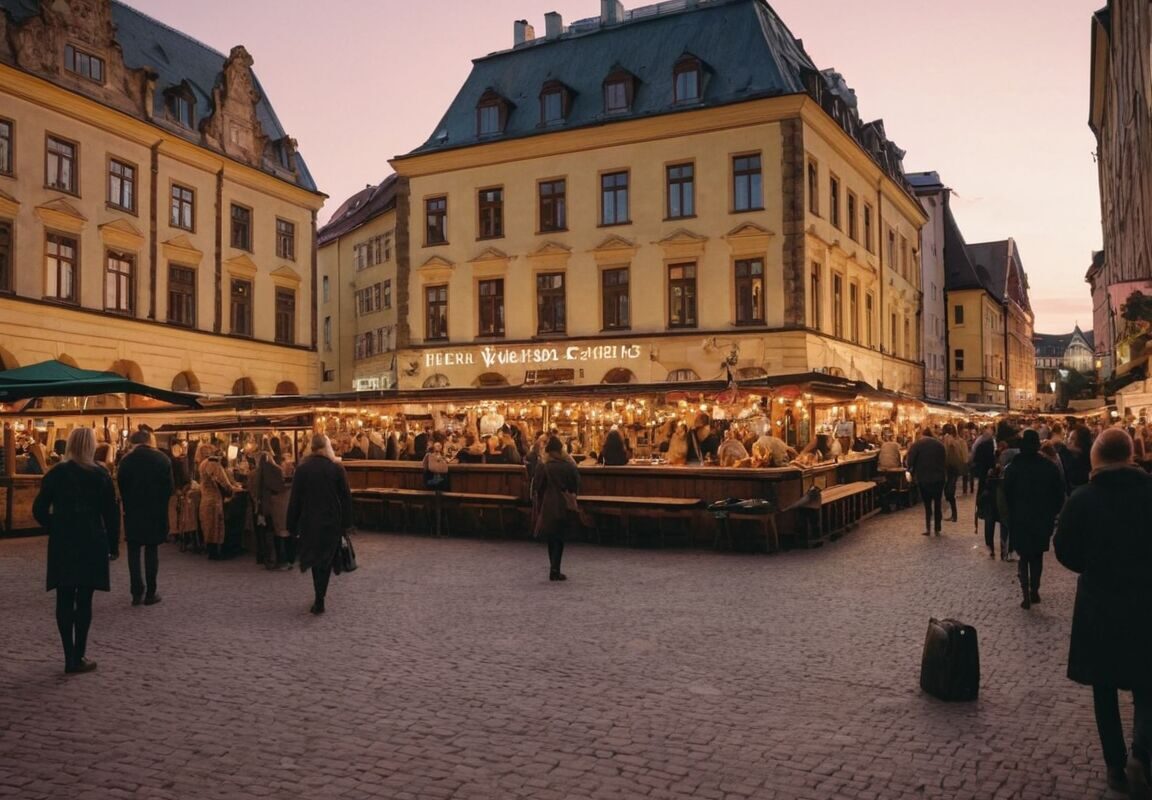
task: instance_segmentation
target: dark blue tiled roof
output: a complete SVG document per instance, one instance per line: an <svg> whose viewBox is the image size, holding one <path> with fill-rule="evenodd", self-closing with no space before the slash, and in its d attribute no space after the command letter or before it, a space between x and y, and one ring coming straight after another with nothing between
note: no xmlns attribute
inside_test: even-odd
<svg viewBox="0 0 1152 800"><path fill-rule="evenodd" d="M195 100L195 117L197 121L207 118L213 111L211 93L223 69L227 56L202 43L120 2L112 0L111 13L126 67L133 69L148 67L158 73L153 110L156 120L165 120L165 91L183 85L190 89ZM286 133L254 74L254 84L260 98L256 106L256 114L266 136L273 142L285 137ZM0 9L6 10L13 21L19 23L39 13L40 0L0 0ZM315 183L302 157L296 153L297 174L293 182L305 189L317 191ZM164 127L199 144L199 137L195 132L183 130L175 125ZM282 177L291 174L284 171L277 173Z"/></svg>
<svg viewBox="0 0 1152 800"><path fill-rule="evenodd" d="M543 39L475 60L471 74L428 141L412 154L467 146L494 139L506 139L744 101L756 98L805 92L804 74L817 72L814 64L774 11L762 0L700 0L698 7L644 15L641 8L629 13L626 22L602 28L596 20L578 22L557 38ZM703 65L701 101L682 105L673 103L673 66L686 53L696 57ZM620 67L638 78L631 110L625 113L605 114L602 85L607 75ZM493 90L512 104L502 135L478 137L475 106L487 90ZM540 127L539 98L542 85L554 79L570 88L573 97L564 123Z"/></svg>

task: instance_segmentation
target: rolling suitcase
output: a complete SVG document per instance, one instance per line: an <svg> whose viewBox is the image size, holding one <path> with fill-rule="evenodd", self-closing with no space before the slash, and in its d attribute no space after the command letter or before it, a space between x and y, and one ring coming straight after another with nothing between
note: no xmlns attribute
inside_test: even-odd
<svg viewBox="0 0 1152 800"><path fill-rule="evenodd" d="M929 624L923 652L920 685L923 691L945 701L962 701L975 700L978 694L980 678L978 643L976 631L973 627L953 619L938 620L931 617Z"/></svg>

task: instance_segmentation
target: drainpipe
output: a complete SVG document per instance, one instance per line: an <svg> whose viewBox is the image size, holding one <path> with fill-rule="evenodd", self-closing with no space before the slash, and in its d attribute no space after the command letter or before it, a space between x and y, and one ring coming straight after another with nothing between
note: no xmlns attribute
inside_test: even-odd
<svg viewBox="0 0 1152 800"><path fill-rule="evenodd" d="M875 221L877 242L879 288L877 305L881 358L880 382L883 382L885 368L887 361L884 356L885 343L884 330L885 319L888 315L884 301L885 267L883 223L883 204L882 195L883 175L880 176L877 186L877 212ZM891 339L891 332L889 332L889 342Z"/></svg>
<svg viewBox="0 0 1152 800"><path fill-rule="evenodd" d="M157 304L158 244L158 193L159 149L163 140L158 140L151 146L150 183L151 200L149 214L150 247L149 258L149 303L148 320L156 320Z"/></svg>

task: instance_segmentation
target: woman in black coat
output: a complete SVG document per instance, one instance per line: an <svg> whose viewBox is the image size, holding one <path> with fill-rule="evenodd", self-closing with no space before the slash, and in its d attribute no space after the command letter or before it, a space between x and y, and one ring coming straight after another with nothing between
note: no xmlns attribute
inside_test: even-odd
<svg viewBox="0 0 1152 800"><path fill-rule="evenodd" d="M569 493L574 496L578 494L580 480L577 466L565 456L563 443L557 436L551 436L545 446L544 458L537 468L532 481L532 495L537 501L535 531L536 536L544 536L548 544L550 567L549 580L554 581L564 581L567 577L560 571L566 534L577 524L576 515L570 510L564 494Z"/></svg>
<svg viewBox="0 0 1152 800"><path fill-rule="evenodd" d="M315 599L310 612L317 615L325 612L325 597L331 574L333 560L340 545L342 533L352 526L352 501L344 467L335 460L328 437L318 434L312 437L310 455L301 462L294 473L287 515L288 531L299 538L299 564L301 571L312 569Z"/></svg>
<svg viewBox="0 0 1152 800"><path fill-rule="evenodd" d="M1054 540L1056 557L1062 565L1079 574L1068 658L1068 678L1093 687L1097 724L1108 769L1109 784L1123 783L1126 757L1117 690L1131 690L1136 708L1133 756L1142 763L1146 782L1149 768L1149 738L1152 734L1152 545L1148 516L1152 503L1152 477L1131 463L1132 443L1125 432L1113 428L1103 432L1091 451L1093 471L1089 483L1076 491L1065 503Z"/></svg>
<svg viewBox="0 0 1152 800"><path fill-rule="evenodd" d="M96 662L86 660L86 644L92 617L93 591L110 591L109 561L119 556L120 517L111 475L94 462L95 436L91 428L81 427L73 430L69 436L63 461L45 475L33 506L33 513L38 523L49 530L46 589L56 591L56 618L65 656L65 672L69 674L88 672L96 668Z"/></svg>
<svg viewBox="0 0 1152 800"><path fill-rule="evenodd" d="M1040 440L1037 432L1029 429L1022 433L1020 452L1005 469L1003 483L1013 548L1019 556L1018 575L1023 597L1021 607L1027 609L1034 603L1040 602L1039 588L1043 566L1043 554L1049 550L1056 519L1064 502L1064 482L1059 466L1040 454Z"/></svg>

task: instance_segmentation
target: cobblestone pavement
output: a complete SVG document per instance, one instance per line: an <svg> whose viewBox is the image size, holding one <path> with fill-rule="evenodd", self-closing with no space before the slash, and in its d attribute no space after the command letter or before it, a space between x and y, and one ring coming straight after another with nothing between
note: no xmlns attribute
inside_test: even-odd
<svg viewBox="0 0 1152 800"><path fill-rule="evenodd" d="M361 570L333 580L326 616L309 616L310 579L297 573L267 573L246 559L219 563L161 548L161 605L130 608L125 563L114 563L114 592L98 593L89 655L100 662L95 674L63 676L50 594L43 592L44 539L0 541L0 798L147 798L536 798L859 798L1107 798L1088 691L1064 679L1074 579L1049 556L1041 606L1020 610L1013 565L989 560L970 523L945 523L944 537L923 538L919 511L877 516L841 540L817 549L772 556L569 545L566 584L548 583L544 546L532 542L441 539L363 533L357 540ZM977 703L947 705L919 693L919 658L929 615L958 617L978 626L984 683ZM960 518L971 520L972 502L965 499Z"/></svg>

